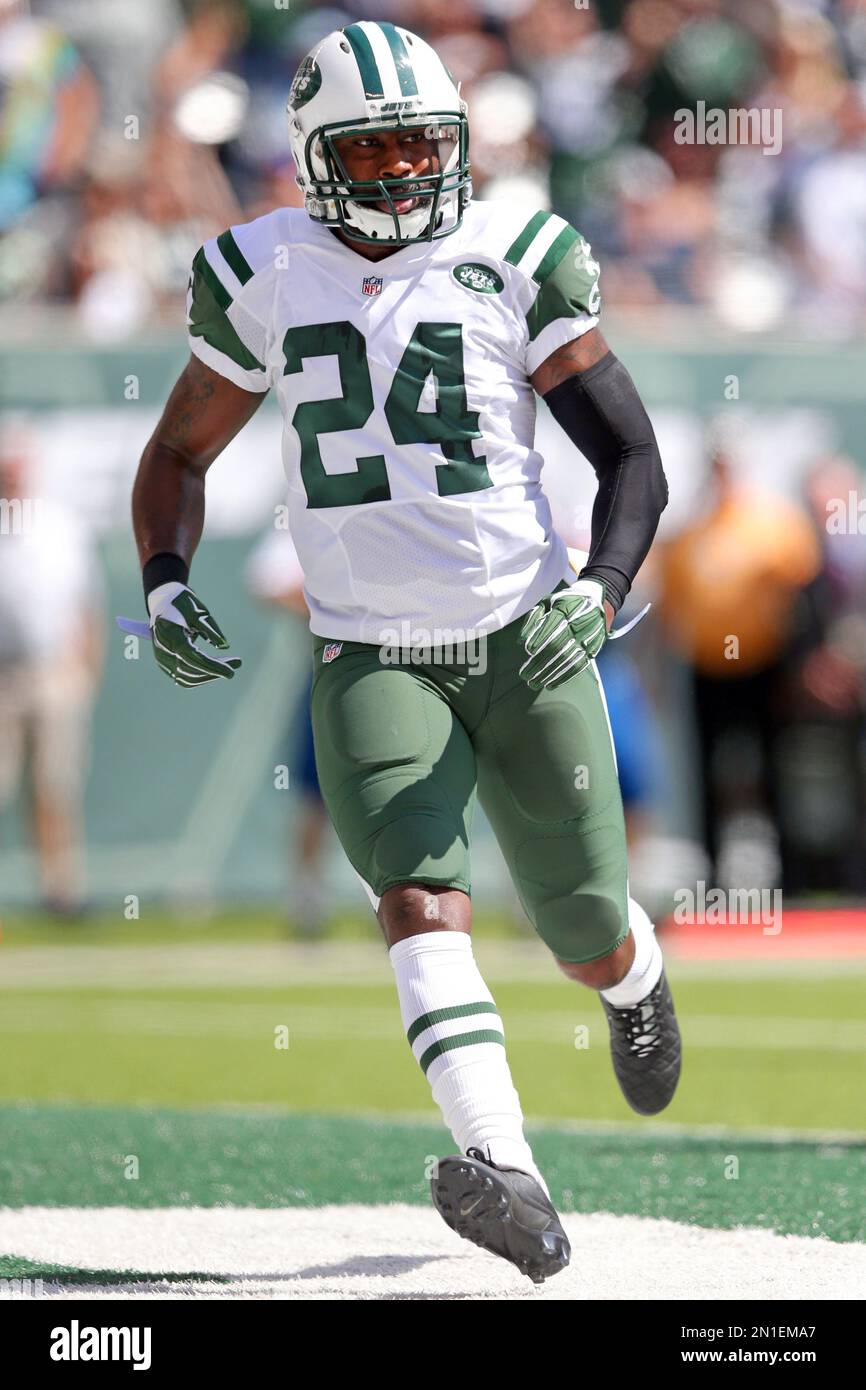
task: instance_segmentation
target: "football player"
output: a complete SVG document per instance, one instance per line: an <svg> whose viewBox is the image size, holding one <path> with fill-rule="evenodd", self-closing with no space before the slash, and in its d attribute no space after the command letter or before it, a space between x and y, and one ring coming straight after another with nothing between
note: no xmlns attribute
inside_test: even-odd
<svg viewBox="0 0 866 1390"><path fill-rule="evenodd" d="M289 136L305 207L282 208L207 241L193 261L188 303L191 355L141 461L134 492L134 520L157 663L186 689L233 675L241 662L206 652L229 645L208 609L189 586L189 567L203 528L205 471L273 388L281 408L292 535L303 567L312 638L312 717L321 790L345 852L371 894L390 953L407 1037L460 1152L440 1161L431 1184L435 1205L454 1230L540 1281L567 1265L570 1247L526 1138L496 1005L474 961L471 939L470 834L476 796L490 819L528 917L565 974L599 992L609 1022L614 1070L629 1105L643 1115L661 1111L673 1096L681 1066L679 1033L653 925L629 895L622 807L604 699L594 661L652 541L668 493L654 433L629 375L599 334L599 267L582 235L556 215L503 202L472 202L466 103L436 52L419 37L392 23L356 22L326 36L300 64L288 101ZM575 576L540 484L542 459L533 447L537 392L599 477L588 561Z"/></svg>

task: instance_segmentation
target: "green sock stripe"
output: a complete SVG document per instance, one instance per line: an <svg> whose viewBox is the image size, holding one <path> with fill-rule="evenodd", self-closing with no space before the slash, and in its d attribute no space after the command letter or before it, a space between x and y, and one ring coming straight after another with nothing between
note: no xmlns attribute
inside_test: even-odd
<svg viewBox="0 0 866 1390"><path fill-rule="evenodd" d="M475 1015L482 1013L498 1013L497 1007L492 1001L481 1001L475 1003L449 1006L426 1013L414 1021L407 1034L410 1046L418 1036L428 1028L438 1023Z"/></svg>
<svg viewBox="0 0 866 1390"><path fill-rule="evenodd" d="M217 237L217 245L226 262L230 267L243 286L252 278L254 272L242 254L230 230L227 230Z"/></svg>
<svg viewBox="0 0 866 1390"><path fill-rule="evenodd" d="M513 265L517 265L536 236L552 214L545 211L539 211L533 216L520 234L506 252L504 259Z"/></svg>
<svg viewBox="0 0 866 1390"><path fill-rule="evenodd" d="M505 1043L503 1034L495 1030L479 1030L471 1032L446 1037L432 1044L422 1055L420 1059L420 1065L425 1074L434 1060L445 1052L460 1047L469 1046L482 1043L496 1043L504 1047Z"/></svg>
<svg viewBox="0 0 866 1390"><path fill-rule="evenodd" d="M570 248L579 237L579 233L572 226L566 226L558 235L531 276L541 287L553 272L562 260Z"/></svg>
<svg viewBox="0 0 866 1390"><path fill-rule="evenodd" d="M418 94L417 84L407 48L401 36L392 22L379 22L379 27L387 39L395 64L400 85L401 94L405 97L414 96Z"/></svg>
<svg viewBox="0 0 866 1390"><path fill-rule="evenodd" d="M369 97L384 97L384 92L382 78L369 40L358 23L346 27L343 31L351 46L358 65L365 93Z"/></svg>

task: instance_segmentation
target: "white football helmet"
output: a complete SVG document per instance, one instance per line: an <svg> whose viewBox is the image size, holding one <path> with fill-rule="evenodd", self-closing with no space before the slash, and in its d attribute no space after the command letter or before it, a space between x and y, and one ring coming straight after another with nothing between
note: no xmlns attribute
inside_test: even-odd
<svg viewBox="0 0 866 1390"><path fill-rule="evenodd" d="M390 22L361 21L330 33L303 59L291 87L288 103L289 135L298 184L304 194L306 211L317 221L339 227L353 240L378 244L389 242L404 244L437 239L458 229L471 195L467 109L451 76L434 49L421 38ZM344 135L367 134L407 127L423 129L428 138L437 142L439 171L411 179L389 178L366 182L351 181L334 141ZM415 205L404 213L396 212L394 194L415 196ZM378 201L388 204L388 212L375 206Z"/></svg>

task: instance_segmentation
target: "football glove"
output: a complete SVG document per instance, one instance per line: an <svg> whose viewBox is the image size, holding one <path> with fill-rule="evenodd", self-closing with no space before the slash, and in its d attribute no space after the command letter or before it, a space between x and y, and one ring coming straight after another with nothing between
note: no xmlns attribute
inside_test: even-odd
<svg viewBox="0 0 866 1390"><path fill-rule="evenodd" d="M158 666L178 685L188 688L208 683L221 677L231 679L242 663L238 658L219 660L206 654L194 644L199 636L218 649L227 649L229 643L209 611L193 591L176 580L160 585L150 592L147 599L154 652Z"/></svg>
<svg viewBox="0 0 866 1390"><path fill-rule="evenodd" d="M529 658L520 668L519 673L532 690L554 689L568 679L581 673L599 653L608 635L604 605L604 588L599 580L583 579L545 598L532 609L525 619L520 634Z"/></svg>

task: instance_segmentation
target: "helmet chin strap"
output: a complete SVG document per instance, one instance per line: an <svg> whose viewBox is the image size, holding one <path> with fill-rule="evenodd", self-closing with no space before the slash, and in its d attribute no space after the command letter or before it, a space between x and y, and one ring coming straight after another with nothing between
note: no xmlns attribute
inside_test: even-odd
<svg viewBox="0 0 866 1390"><path fill-rule="evenodd" d="M346 205L346 220L350 226L368 236L376 236L381 227L381 234L378 238L384 243L399 241L394 235L394 219L390 214L366 206L360 209L372 225L366 227L349 216L350 209L357 205L353 204L353 200L349 199ZM418 236L429 223L433 200L429 198L426 214L423 207L401 215L397 214L397 220L401 233L411 237Z"/></svg>

